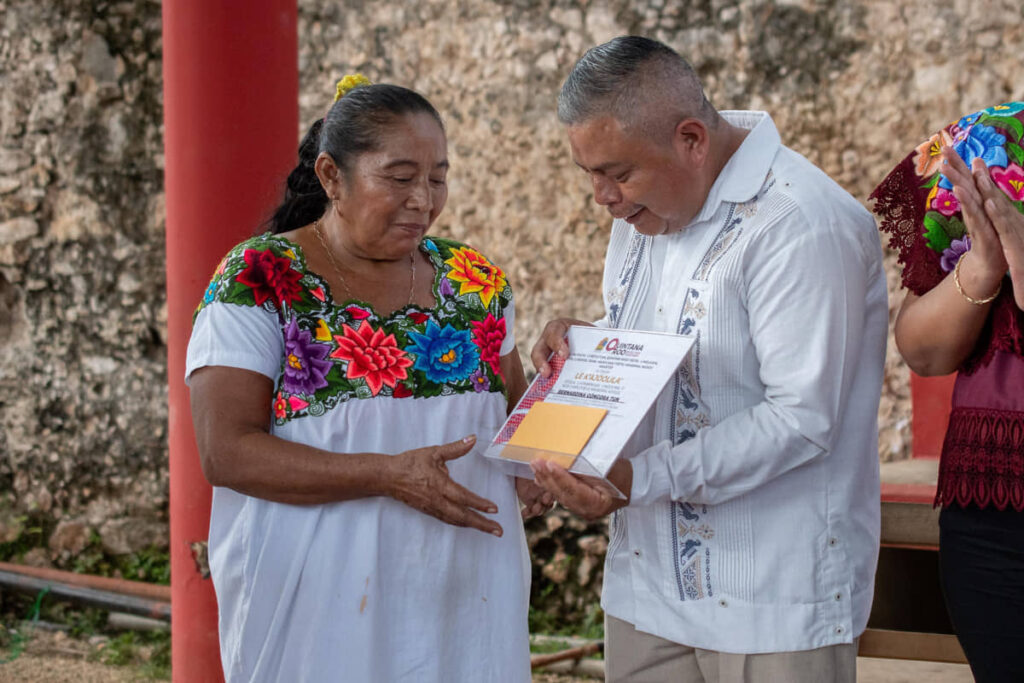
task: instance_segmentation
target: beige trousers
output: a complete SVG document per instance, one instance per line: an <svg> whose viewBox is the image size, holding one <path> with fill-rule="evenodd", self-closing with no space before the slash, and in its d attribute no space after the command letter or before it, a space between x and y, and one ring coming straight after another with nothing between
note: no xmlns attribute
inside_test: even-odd
<svg viewBox="0 0 1024 683"><path fill-rule="evenodd" d="M749 655L725 653L689 647L634 629L633 624L605 615L605 658L607 683L855 683L857 644L841 644L813 650Z"/></svg>

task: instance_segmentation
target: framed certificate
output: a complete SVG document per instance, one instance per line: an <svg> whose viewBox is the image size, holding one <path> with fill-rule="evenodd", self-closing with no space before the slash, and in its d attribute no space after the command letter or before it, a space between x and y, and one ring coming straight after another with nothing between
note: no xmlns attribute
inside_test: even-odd
<svg viewBox="0 0 1024 683"><path fill-rule="evenodd" d="M575 473L604 480L609 470L657 397L690 351L695 338L676 335L595 327L573 326L568 331L569 357L565 359L553 355L548 361L553 371L548 379L537 375L484 454L518 476L532 478L531 461L538 458L550 460ZM622 495L608 484L614 494Z"/></svg>

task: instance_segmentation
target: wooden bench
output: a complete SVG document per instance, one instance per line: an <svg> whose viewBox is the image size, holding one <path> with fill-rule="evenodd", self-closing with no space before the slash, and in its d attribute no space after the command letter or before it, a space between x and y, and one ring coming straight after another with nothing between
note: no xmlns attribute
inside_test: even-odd
<svg viewBox="0 0 1024 683"><path fill-rule="evenodd" d="M881 545L874 601L867 629L859 641L860 656L965 663L966 658L953 632L941 593L938 564L939 510L933 507L938 471L938 459L947 425L954 375L937 378L923 378L913 375L911 380L913 456L908 460L882 464Z"/></svg>

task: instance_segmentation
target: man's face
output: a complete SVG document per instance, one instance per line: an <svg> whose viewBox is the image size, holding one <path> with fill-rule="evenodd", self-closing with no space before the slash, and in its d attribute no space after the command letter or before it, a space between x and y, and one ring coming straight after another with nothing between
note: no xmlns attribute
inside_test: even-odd
<svg viewBox="0 0 1024 683"><path fill-rule="evenodd" d="M702 207L707 190L685 141L665 136L659 141L648 135L627 132L617 120L609 116L601 116L567 127L573 159L591 178L595 201L606 208L613 217L624 219L645 235L657 235L678 231L687 225Z"/></svg>

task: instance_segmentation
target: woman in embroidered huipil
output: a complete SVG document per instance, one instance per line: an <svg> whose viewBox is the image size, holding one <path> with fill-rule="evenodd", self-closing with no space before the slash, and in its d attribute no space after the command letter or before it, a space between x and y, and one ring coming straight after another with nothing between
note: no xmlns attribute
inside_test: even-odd
<svg viewBox="0 0 1024 683"><path fill-rule="evenodd" d="M425 234L446 203L447 141L439 114L421 95L403 88L346 77L326 118L314 124L301 143L299 166L289 175L284 201L271 220L271 231L238 244L219 264L196 312L186 367L203 470L214 485L209 560L219 606L222 662L227 681L494 681L529 681L527 618L529 567L514 480L486 463L474 446L489 441L526 385L513 338L513 299L504 270L467 245ZM541 497L528 498L532 486L522 482L524 500L540 505Z"/></svg>
<svg viewBox="0 0 1024 683"><path fill-rule="evenodd" d="M977 111L944 128L914 150L873 192L877 210L904 267L903 283L909 290L896 323L896 342L909 367L923 376L957 372L949 424L941 456L936 503L943 506L940 518L940 558L943 588L953 624L977 681L1024 681L1024 621L1024 423L1024 133L1024 102L1013 102Z"/></svg>

